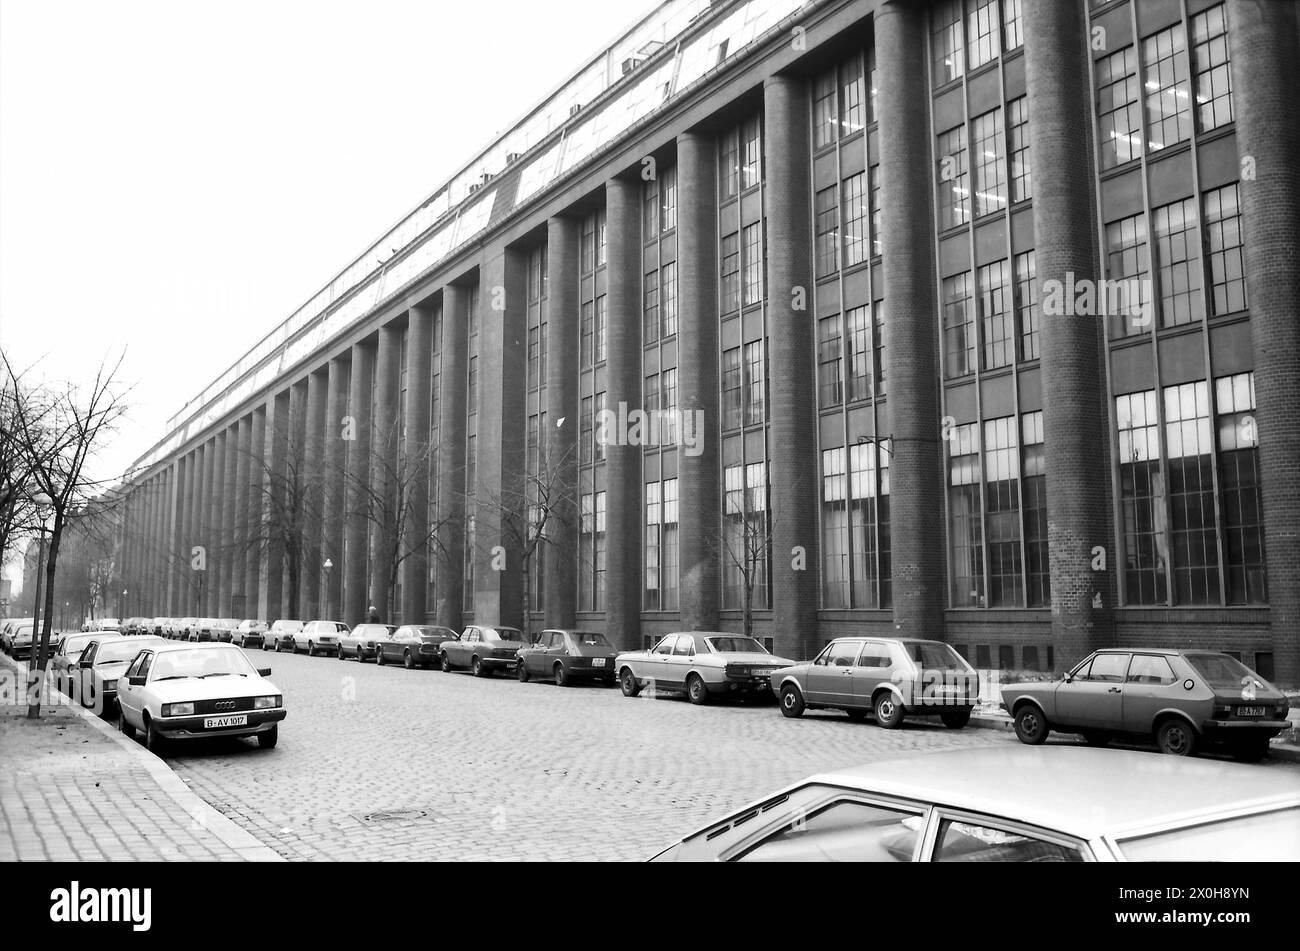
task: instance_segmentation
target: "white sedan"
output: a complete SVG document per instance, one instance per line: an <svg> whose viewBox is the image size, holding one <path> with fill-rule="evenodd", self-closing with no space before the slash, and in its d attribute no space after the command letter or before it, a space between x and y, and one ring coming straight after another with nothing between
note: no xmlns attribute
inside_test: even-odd
<svg viewBox="0 0 1300 951"><path fill-rule="evenodd" d="M147 748L156 752L165 741L220 736L256 736L260 748L273 748L278 740L278 723L286 717L281 690L268 680L270 668L256 669L240 647L219 643L196 646L166 642L143 649L119 683L119 729L130 738L139 730L144 733Z"/></svg>
<svg viewBox="0 0 1300 951"><path fill-rule="evenodd" d="M776 669L793 666L794 661L773 655L752 637L718 632L681 632L666 635L649 650L624 652L615 659L615 668L624 696L636 696L645 685L653 684L656 688L685 692L693 704L705 704L712 697L771 697L769 677Z"/></svg>

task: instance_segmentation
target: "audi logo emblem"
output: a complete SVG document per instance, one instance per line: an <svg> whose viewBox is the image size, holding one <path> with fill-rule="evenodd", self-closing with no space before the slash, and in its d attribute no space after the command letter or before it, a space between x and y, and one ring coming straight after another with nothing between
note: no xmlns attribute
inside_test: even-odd
<svg viewBox="0 0 1300 951"><path fill-rule="evenodd" d="M215 704L215 710L232 710L236 705L235 701L230 700L228 701L220 701Z"/></svg>

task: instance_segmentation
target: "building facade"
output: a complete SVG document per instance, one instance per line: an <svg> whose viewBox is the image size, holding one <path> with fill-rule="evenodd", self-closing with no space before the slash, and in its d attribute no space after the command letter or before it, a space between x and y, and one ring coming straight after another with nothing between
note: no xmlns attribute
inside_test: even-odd
<svg viewBox="0 0 1300 951"><path fill-rule="evenodd" d="M752 630L782 655L807 656L835 634L891 632L947 639L981 668L1059 670L1099 645L1140 644L1221 648L1286 683L1300 682L1300 131L1297 6L1236 0L944 0L928 3L894 0L679 0L660 7L527 116L187 406L131 475L122 576L156 614L361 619L372 604L390 621L494 624L598 627L629 648L675 628Z"/></svg>

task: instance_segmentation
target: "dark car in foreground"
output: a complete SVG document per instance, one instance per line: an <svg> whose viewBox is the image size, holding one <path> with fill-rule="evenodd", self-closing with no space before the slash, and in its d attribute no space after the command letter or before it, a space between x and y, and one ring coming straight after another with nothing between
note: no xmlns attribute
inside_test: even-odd
<svg viewBox="0 0 1300 951"><path fill-rule="evenodd" d="M1300 861L1300 788L1291 774L1228 763L1173 759L1152 754L1069 746L1009 749L1000 747L931 753L814 776L779 791L694 832L652 859L656 861L879 862Z"/></svg>
<svg viewBox="0 0 1300 951"><path fill-rule="evenodd" d="M438 663L440 656L440 648L443 642L457 639L459 635L450 628L424 625L403 625L395 630L391 637L377 641L375 657L378 666L390 662L399 662L409 669L416 666L431 667Z"/></svg>
<svg viewBox="0 0 1300 951"><path fill-rule="evenodd" d="M1018 738L1030 746L1043 743L1051 731L1081 735L1090 745L1102 746L1119 737L1153 741L1162 753L1187 756L1205 745L1217 745L1243 760L1257 760L1267 756L1270 739L1288 726L1289 703L1282 692L1228 654L1200 650L1102 649L1088 656L1060 679L1052 682L1008 685L1002 689L1002 706L1011 714Z"/></svg>
<svg viewBox="0 0 1300 951"><path fill-rule="evenodd" d="M518 650L517 677L523 683L535 677L553 680L557 686L568 686L579 681L597 681L612 687L617 677L614 663L619 651L600 632L562 629L549 629L540 633L530 646Z"/></svg>
<svg viewBox="0 0 1300 951"><path fill-rule="evenodd" d="M459 638L446 640L440 646L441 669L446 672L459 668L468 668L476 677L490 676L495 670L515 668L517 661L516 654L524 646L522 633L518 628L502 627L469 626Z"/></svg>
<svg viewBox="0 0 1300 951"><path fill-rule="evenodd" d="M782 713L788 717L800 717L807 709L828 708L845 710L852 719L864 719L873 712L878 726L897 729L908 716L937 716L951 729L966 726L979 694L979 675L951 646L942 642L910 638L844 637L835 639L811 662L777 670L770 677L773 692L778 696Z"/></svg>

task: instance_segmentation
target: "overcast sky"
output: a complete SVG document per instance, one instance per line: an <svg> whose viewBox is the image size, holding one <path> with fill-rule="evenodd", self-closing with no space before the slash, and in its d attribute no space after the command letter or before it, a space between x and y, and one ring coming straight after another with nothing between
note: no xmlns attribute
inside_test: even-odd
<svg viewBox="0 0 1300 951"><path fill-rule="evenodd" d="M123 377L132 387L129 417L95 462L99 476L119 474L163 435L166 419L521 115L653 6L653 0L596 3L591 0L477 0L471 4L407 0L228 0L219 4L154 0L5 0L0 5L0 345L17 367L36 365L52 379L87 379L103 361L125 351Z"/></svg>

